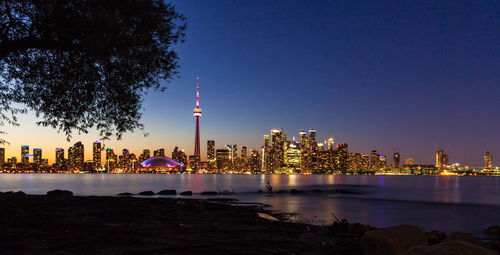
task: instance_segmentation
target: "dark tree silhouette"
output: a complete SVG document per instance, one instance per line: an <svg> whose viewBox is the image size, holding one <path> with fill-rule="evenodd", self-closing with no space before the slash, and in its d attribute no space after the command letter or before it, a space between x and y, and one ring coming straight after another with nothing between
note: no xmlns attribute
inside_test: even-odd
<svg viewBox="0 0 500 255"><path fill-rule="evenodd" d="M0 4L0 64L2 68L0 80L0 123L16 123L15 115L23 109L13 108L12 103L21 103L22 107L32 110L42 119L36 124L51 127L64 132L69 140L73 131L86 134L90 128L96 128L102 137L116 135L119 139L124 132L142 129L141 117L143 96L150 90L165 90L160 84L161 80L169 81L177 76L178 56L171 46L184 40L186 24L184 16L178 13L172 5L160 0L35 0L30 1L16 0L2 0Z"/></svg>

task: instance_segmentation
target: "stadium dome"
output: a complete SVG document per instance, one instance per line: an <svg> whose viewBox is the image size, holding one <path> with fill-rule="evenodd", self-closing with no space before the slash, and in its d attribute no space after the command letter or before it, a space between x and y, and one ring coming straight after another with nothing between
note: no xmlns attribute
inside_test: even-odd
<svg viewBox="0 0 500 255"><path fill-rule="evenodd" d="M139 168L140 168L147 171L160 172L176 172L181 171L183 165L170 158L161 156L155 156L157 157L152 157L140 163Z"/></svg>

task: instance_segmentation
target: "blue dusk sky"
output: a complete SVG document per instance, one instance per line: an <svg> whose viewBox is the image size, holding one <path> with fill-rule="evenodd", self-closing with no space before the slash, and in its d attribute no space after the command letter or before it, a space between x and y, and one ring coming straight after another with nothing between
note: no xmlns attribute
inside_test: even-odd
<svg viewBox="0 0 500 255"><path fill-rule="evenodd" d="M107 141L105 145L119 151L126 148L139 155L144 147L150 149L166 148L167 157L176 145L192 154L194 147L194 109L196 76L200 77L200 105L204 113L200 120L202 153L205 159L207 139L215 139L217 149L229 143L259 149L270 129L282 127L289 138L297 137L300 130L316 129L319 141L334 136L335 143L348 142L350 152L368 153L374 149L390 157L395 150L400 152L403 159L413 157L418 164L434 164L434 150L443 148L452 161L475 166L482 166L482 155L486 150L493 153L494 165L499 165L500 149L500 1L494 1L251 1L203 1L179 0L173 2L179 12L186 16L188 24L186 42L175 47L180 57L180 77L168 83L166 93L151 92L145 97L143 121L150 136L144 137L140 131L126 134L121 141ZM64 135L48 128L37 127L32 113L20 116L21 127L2 127L8 134L3 137L12 143L6 147L6 155L19 157L21 144L43 148L43 156L53 162L56 147L66 148L81 140L86 145L86 159L91 159L91 143L98 137L95 131L85 135L75 135L69 144Z"/></svg>

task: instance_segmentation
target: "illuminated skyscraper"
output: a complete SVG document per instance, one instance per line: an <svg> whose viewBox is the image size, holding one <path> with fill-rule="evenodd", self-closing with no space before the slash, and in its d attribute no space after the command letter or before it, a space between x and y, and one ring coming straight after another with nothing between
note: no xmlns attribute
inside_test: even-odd
<svg viewBox="0 0 500 255"><path fill-rule="evenodd" d="M33 155L34 159L34 164L38 167L40 167L42 164L42 149L40 148L34 148L33 151L34 157Z"/></svg>
<svg viewBox="0 0 500 255"><path fill-rule="evenodd" d="M230 151L226 149L217 149L216 152L216 162L217 168L218 170L223 172L229 170L230 164L230 158L229 160Z"/></svg>
<svg viewBox="0 0 500 255"><path fill-rule="evenodd" d="M348 167L348 157L349 159L348 150L348 145L347 143L343 143L341 144L337 144L336 152L337 156L337 160L336 165L338 170L342 171L346 171Z"/></svg>
<svg viewBox="0 0 500 255"><path fill-rule="evenodd" d="M113 150L114 149L108 148L106 150L106 169L108 173L110 173L114 171L116 167L117 158Z"/></svg>
<svg viewBox="0 0 500 255"><path fill-rule="evenodd" d="M484 169L491 169L493 168L492 159L492 154L489 152L485 152L484 155Z"/></svg>
<svg viewBox="0 0 500 255"><path fill-rule="evenodd" d="M437 151L436 152L436 160L435 167L439 169L443 167L443 158L444 152L443 150L439 150Z"/></svg>
<svg viewBox="0 0 500 255"><path fill-rule="evenodd" d="M378 160L379 160L378 154L376 150L373 150L370 155L370 170L375 171L380 170L379 168L378 170L379 164Z"/></svg>
<svg viewBox="0 0 500 255"><path fill-rule="evenodd" d="M262 156L263 160L262 161L262 166L263 164L262 170L267 170L270 168L269 155L270 146L269 139L269 135L264 135L264 143Z"/></svg>
<svg viewBox="0 0 500 255"><path fill-rule="evenodd" d="M242 146L241 153L241 158L244 159L242 160L246 162L247 158L247 146Z"/></svg>
<svg viewBox="0 0 500 255"><path fill-rule="evenodd" d="M269 152L269 157L270 169L267 169L273 171L274 171L279 169L284 163L284 159L286 135L285 134L284 135L283 130L272 129L274 130L271 130L271 144L272 142L271 148Z"/></svg>
<svg viewBox="0 0 500 255"><path fill-rule="evenodd" d="M93 155L94 169L100 169L101 167L101 144L99 141L95 141L93 144Z"/></svg>
<svg viewBox="0 0 500 255"><path fill-rule="evenodd" d="M199 119L202 115L202 111L200 107L199 106L199 77L197 77L197 81L196 100L196 107L194 108L193 115L194 116L196 120L195 137L195 142L194 155L197 156L198 160L200 159L200 143L199 124ZM201 163L197 162L198 165Z"/></svg>
<svg viewBox="0 0 500 255"><path fill-rule="evenodd" d="M57 165L62 166L64 163L64 149L60 148L56 148L56 155L55 153L56 164L59 164Z"/></svg>
<svg viewBox="0 0 500 255"><path fill-rule="evenodd" d="M316 134L316 130L314 129L309 129L309 146L314 150L318 149L317 148Z"/></svg>
<svg viewBox="0 0 500 255"><path fill-rule="evenodd" d="M27 145L22 145L21 148L21 163L24 164L28 164L29 162L29 146Z"/></svg>
<svg viewBox="0 0 500 255"><path fill-rule="evenodd" d="M295 142L287 142L286 151L285 149L284 158L284 163L287 169L294 172L291 173L293 173L297 171L300 170L301 160L301 152L299 146L299 144Z"/></svg>
<svg viewBox="0 0 500 255"><path fill-rule="evenodd" d="M252 151L251 149L250 162L250 169L252 173L260 173L261 167L261 157L259 154L258 150L254 149Z"/></svg>
<svg viewBox="0 0 500 255"><path fill-rule="evenodd" d="M361 162L359 171L360 170L365 171L369 170L369 158L367 154L361 154Z"/></svg>
<svg viewBox="0 0 500 255"><path fill-rule="evenodd" d="M144 160L149 159L151 157L150 150L148 149L144 149L143 152L143 156Z"/></svg>
<svg viewBox="0 0 500 255"><path fill-rule="evenodd" d="M84 145L80 141L76 143L75 143L73 147L73 151L74 167L79 170L83 170L84 156Z"/></svg>
<svg viewBox="0 0 500 255"><path fill-rule="evenodd" d="M334 144L334 138L332 137L333 138L329 138L327 142L328 146L327 148L329 151L333 151L335 149Z"/></svg>
<svg viewBox="0 0 500 255"><path fill-rule="evenodd" d="M395 169L399 169L400 167L400 154L396 152L397 153L394 153L393 157L394 167Z"/></svg>
<svg viewBox="0 0 500 255"><path fill-rule="evenodd" d="M5 160L5 148L0 148L0 164L2 164L6 163Z"/></svg>
<svg viewBox="0 0 500 255"><path fill-rule="evenodd" d="M386 170L387 166L387 157L384 155L378 155L379 159L378 164L379 162L378 170Z"/></svg>
<svg viewBox="0 0 500 255"><path fill-rule="evenodd" d="M129 172L131 169L131 154L130 154L128 149L123 149L122 151L123 159L122 166L125 172Z"/></svg>
<svg viewBox="0 0 500 255"><path fill-rule="evenodd" d="M308 146L308 140L307 136L306 131L303 131L303 130L299 132L299 146L301 150L305 150Z"/></svg>
<svg viewBox="0 0 500 255"><path fill-rule="evenodd" d="M210 162L215 160L215 141L213 140L208 140L207 143L207 161L209 161Z"/></svg>

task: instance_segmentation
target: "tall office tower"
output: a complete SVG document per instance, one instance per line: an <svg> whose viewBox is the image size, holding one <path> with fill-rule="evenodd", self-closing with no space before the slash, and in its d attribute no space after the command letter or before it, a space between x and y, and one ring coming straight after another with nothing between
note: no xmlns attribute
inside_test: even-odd
<svg viewBox="0 0 500 255"><path fill-rule="evenodd" d="M11 164L12 168L13 166L14 168L17 163L17 158L15 157L10 157L12 158L8 158L8 162L7 163Z"/></svg>
<svg viewBox="0 0 500 255"><path fill-rule="evenodd" d="M274 171L279 169L284 163L284 149L286 138L286 137L282 130L273 129L272 131L271 129L271 148L269 152L269 156L270 170Z"/></svg>
<svg viewBox="0 0 500 255"><path fill-rule="evenodd" d="M369 158L367 154L361 154L361 159L360 168L359 170L365 171L369 170Z"/></svg>
<svg viewBox="0 0 500 255"><path fill-rule="evenodd" d="M325 149L325 145L323 145L327 143L318 143L318 151L324 151Z"/></svg>
<svg viewBox="0 0 500 255"><path fill-rule="evenodd" d="M316 130L314 129L309 129L309 147L314 150L318 149L317 148L316 134Z"/></svg>
<svg viewBox="0 0 500 255"><path fill-rule="evenodd" d="M336 162L337 164L337 169L341 171L346 171L348 166L348 156L349 158L348 151L348 145L347 143L343 143L341 144L337 144L336 153L337 151L338 162Z"/></svg>
<svg viewBox="0 0 500 255"><path fill-rule="evenodd" d="M492 154L489 152L485 152L484 155L484 169L491 169L493 168L492 159Z"/></svg>
<svg viewBox="0 0 500 255"><path fill-rule="evenodd" d="M116 156L114 153L113 149L109 148L107 148L106 151L106 169L109 174L111 172L115 169L116 165Z"/></svg>
<svg viewBox="0 0 500 255"><path fill-rule="evenodd" d="M151 157L150 150L148 149L144 149L143 152L143 156L144 160L149 159Z"/></svg>
<svg viewBox="0 0 500 255"><path fill-rule="evenodd" d="M260 161L261 167L260 165L260 170L265 170L266 168L265 164L266 162L265 155L266 157L266 152L264 146L262 146L260 150Z"/></svg>
<svg viewBox="0 0 500 255"><path fill-rule="evenodd" d="M6 163L5 160L5 148L0 148L0 164L2 164Z"/></svg>
<svg viewBox="0 0 500 255"><path fill-rule="evenodd" d="M394 152L393 159L394 167L395 169L399 169L400 167L400 154L396 152L395 154Z"/></svg>
<svg viewBox="0 0 500 255"><path fill-rule="evenodd" d="M270 148L269 135L264 135L264 143L262 157L263 157L262 164L263 165L262 170L266 170L270 168L269 155Z"/></svg>
<svg viewBox="0 0 500 255"><path fill-rule="evenodd" d="M259 155L259 151L255 149L254 148L251 152L249 161L250 163L250 169L252 173L259 173L261 169L261 156Z"/></svg>
<svg viewBox="0 0 500 255"><path fill-rule="evenodd" d="M217 149L216 152L216 164L218 171L224 172L229 170L230 164L230 157L229 159L230 151L227 149Z"/></svg>
<svg viewBox="0 0 500 255"><path fill-rule="evenodd" d="M188 169L189 169L193 172L198 172L200 169L200 162L199 155L189 155L188 165Z"/></svg>
<svg viewBox="0 0 500 255"><path fill-rule="evenodd" d="M34 164L38 167L40 167L42 164L42 149L40 148L34 148L33 151L34 157L33 155L34 159Z"/></svg>
<svg viewBox="0 0 500 255"><path fill-rule="evenodd" d="M58 164L60 166L64 164L64 149L60 148L56 148L55 158L56 160L56 164Z"/></svg>
<svg viewBox="0 0 500 255"><path fill-rule="evenodd" d="M231 147L231 163L234 163L238 157L237 148L237 144L233 144Z"/></svg>
<svg viewBox="0 0 500 255"><path fill-rule="evenodd" d="M307 136L306 131L303 131L303 130L299 132L299 146L301 150L305 150L308 146L308 140Z"/></svg>
<svg viewBox="0 0 500 255"><path fill-rule="evenodd" d="M436 152L436 158L435 167L439 169L440 168L442 168L443 164L443 158L444 152L443 150L439 150L437 151Z"/></svg>
<svg viewBox="0 0 500 255"><path fill-rule="evenodd" d="M414 159L412 158L406 158L405 160L405 164L408 166L413 166L414 164Z"/></svg>
<svg viewBox="0 0 500 255"><path fill-rule="evenodd" d="M208 140L207 143L207 161L210 162L215 160L215 141L213 140Z"/></svg>
<svg viewBox="0 0 500 255"><path fill-rule="evenodd" d="M386 170L387 164L387 159L385 155L378 155L379 159L378 162L379 164L378 169L381 170Z"/></svg>
<svg viewBox="0 0 500 255"><path fill-rule="evenodd" d="M69 147L68 149L68 153L66 165L68 169L69 170L73 170L74 166L74 158L73 147Z"/></svg>
<svg viewBox="0 0 500 255"><path fill-rule="evenodd" d="M27 145L22 145L21 148L21 163L24 164L28 164L29 162L29 146Z"/></svg>
<svg viewBox="0 0 500 255"><path fill-rule="evenodd" d="M300 146L298 143L294 142L286 142L288 143L285 150L284 157L284 163L286 168L295 172L299 170L300 170L301 162L301 151L299 147Z"/></svg>
<svg viewBox="0 0 500 255"><path fill-rule="evenodd" d="M83 170L84 156L84 145L80 141L76 143L75 143L73 147L73 152L74 158L75 168L79 170Z"/></svg>
<svg viewBox="0 0 500 255"><path fill-rule="evenodd" d="M380 170L378 169L377 169L379 165L378 161L379 159L378 154L376 150L373 150L370 155L370 170L375 171Z"/></svg>
<svg viewBox="0 0 500 255"><path fill-rule="evenodd" d="M175 146L175 147L171 154L171 158L175 161L179 162L180 163L178 159L179 155L179 150L178 146Z"/></svg>
<svg viewBox="0 0 500 255"><path fill-rule="evenodd" d="M329 151L333 151L335 149L334 145L335 147L334 142L334 138L332 137L328 139L327 143L328 147L327 147Z"/></svg>
<svg viewBox="0 0 500 255"><path fill-rule="evenodd" d="M241 153L241 158L242 158L245 163L247 159L247 146L242 146Z"/></svg>
<svg viewBox="0 0 500 255"><path fill-rule="evenodd" d="M193 116L195 117L196 121L195 134L195 138L194 155L198 156L198 161L200 158L200 144L199 119L202 115L202 111L200 107L199 106L199 77L197 77L197 81L196 86L197 84L196 95L196 106L193 111ZM201 163L197 161L198 165Z"/></svg>
<svg viewBox="0 0 500 255"><path fill-rule="evenodd" d="M166 149L163 148L159 149L159 156L165 157L165 150Z"/></svg>
<svg viewBox="0 0 500 255"><path fill-rule="evenodd" d="M101 167L101 144L99 141L95 141L93 144L93 155L94 169L100 169Z"/></svg>
<svg viewBox="0 0 500 255"><path fill-rule="evenodd" d="M127 173L131 168L130 154L128 149L123 149L122 152L123 158L123 162L122 166L124 170L127 170Z"/></svg>

